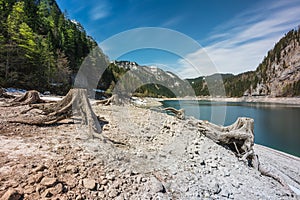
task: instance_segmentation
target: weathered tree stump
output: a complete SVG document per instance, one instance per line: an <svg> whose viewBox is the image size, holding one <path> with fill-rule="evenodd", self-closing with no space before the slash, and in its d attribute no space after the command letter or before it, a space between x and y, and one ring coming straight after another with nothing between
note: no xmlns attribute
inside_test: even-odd
<svg viewBox="0 0 300 200"><path fill-rule="evenodd" d="M39 92L38 92L35 90L30 90L32 91L27 91L26 93L19 97L17 97L10 102L9 102L7 106L13 106L28 105L33 104L44 103L45 101L41 99L40 100Z"/></svg>
<svg viewBox="0 0 300 200"><path fill-rule="evenodd" d="M80 116L82 120L82 124L89 126L89 131L93 137L99 137L99 133L101 133L101 127L99 123L98 119L96 115L93 111L91 107L90 103L88 99L87 92L85 89L71 89L68 93L62 100L55 103L51 103L39 104L30 105L30 108L21 113L24 114L31 110L36 109L40 110L43 112L37 116L33 118L27 119L13 120L9 122L11 122L27 124L32 125L49 125L54 124L64 119L71 118L75 113Z"/></svg>
<svg viewBox="0 0 300 200"><path fill-rule="evenodd" d="M164 108L164 110L172 112L174 115L175 113L175 116L179 119L184 120L185 118L185 111L184 109L180 109L178 110L172 107L166 107L168 108Z"/></svg>

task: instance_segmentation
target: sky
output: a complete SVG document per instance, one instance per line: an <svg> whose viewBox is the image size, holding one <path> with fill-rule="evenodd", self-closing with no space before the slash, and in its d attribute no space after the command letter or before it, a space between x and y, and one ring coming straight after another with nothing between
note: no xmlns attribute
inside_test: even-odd
<svg viewBox="0 0 300 200"><path fill-rule="evenodd" d="M87 1L77 0L56 0L62 11L66 11L70 19L74 19L82 24L89 35L93 37L111 60L127 60L134 61L141 65L153 65L172 72L183 78L191 78L214 73L231 73L236 74L251 70L255 70L266 54L284 34L300 25L300 0L181 0L91 0Z"/></svg>

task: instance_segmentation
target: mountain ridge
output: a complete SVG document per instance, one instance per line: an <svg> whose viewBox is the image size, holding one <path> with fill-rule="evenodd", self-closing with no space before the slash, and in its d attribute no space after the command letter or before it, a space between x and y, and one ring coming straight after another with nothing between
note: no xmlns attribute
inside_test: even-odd
<svg viewBox="0 0 300 200"><path fill-rule="evenodd" d="M224 74L220 74L223 79L223 83L213 83L209 86L211 91L220 87L224 87L226 92L226 96L232 97L249 96L269 96L273 97L296 96L300 96L300 25L298 29L294 29L290 31L275 44L274 48L268 51L267 55L255 70L241 73L237 75ZM207 82L200 77L192 79L187 79L195 90L197 95L201 95L205 96L209 94L208 88L204 86ZM213 75L207 76L206 77L214 79Z"/></svg>

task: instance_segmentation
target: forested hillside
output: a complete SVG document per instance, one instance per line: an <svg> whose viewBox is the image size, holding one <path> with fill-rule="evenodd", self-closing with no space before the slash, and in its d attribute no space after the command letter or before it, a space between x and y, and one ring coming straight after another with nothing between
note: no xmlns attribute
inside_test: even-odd
<svg viewBox="0 0 300 200"><path fill-rule="evenodd" d="M21 1L13 0L0 0L0 86L5 87L15 87L27 89L35 89L41 91L49 90L55 93L63 93L68 90L71 85L73 78L84 58L88 55L91 50L97 46L96 42L90 37L86 33L83 27L78 22L68 19L67 14L62 12L58 6L55 0L25 0Z"/></svg>
<svg viewBox="0 0 300 200"><path fill-rule="evenodd" d="M136 62L124 61L116 61L112 62L104 72L98 84L98 88L104 91L106 95L110 95L118 83L118 88L122 90L130 93L135 96L146 97L166 97L187 96L193 94L192 88L189 86L188 82L181 79L173 73L165 71L156 67L142 66L138 65Z"/></svg>
<svg viewBox="0 0 300 200"><path fill-rule="evenodd" d="M290 31L276 43L273 49L269 51L255 71L246 72L236 75L221 74L223 82L214 80L214 76L201 77L194 79L187 79L195 90L196 95L211 95L207 85L209 82L210 90L217 90L222 86L225 90L228 97L253 96L264 96L268 95L276 97L279 96L300 96L300 27L297 28Z"/></svg>

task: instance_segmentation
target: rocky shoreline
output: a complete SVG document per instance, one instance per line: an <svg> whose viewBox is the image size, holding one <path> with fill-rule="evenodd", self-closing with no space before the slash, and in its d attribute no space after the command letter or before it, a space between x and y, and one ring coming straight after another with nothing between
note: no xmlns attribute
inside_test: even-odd
<svg viewBox="0 0 300 200"><path fill-rule="evenodd" d="M223 102L245 102L249 103L253 102L258 103L263 103L282 104L292 106L300 106L300 97L276 97L262 96L259 96L255 97L194 97L174 98L168 98L156 99L157 101L172 100L195 100Z"/></svg>
<svg viewBox="0 0 300 200"><path fill-rule="evenodd" d="M92 110L103 119L102 134L115 142L114 144L97 139L90 139L86 130L76 119L63 121L56 126L33 126L6 122L10 119L15 118L21 110L28 106L11 107L13 108L0 107L0 198L5 199L21 196L25 199L146 199L299 199L299 195L282 186L279 182L270 177L261 175L258 171L239 160L232 151L217 144L203 135L194 124L194 119L180 120L165 114L129 105L121 106L98 106L94 105ZM283 155L276 153L272 150L256 145L255 150L265 166L271 165L281 170L289 185L299 189L300 171L300 160L296 157Z"/></svg>

